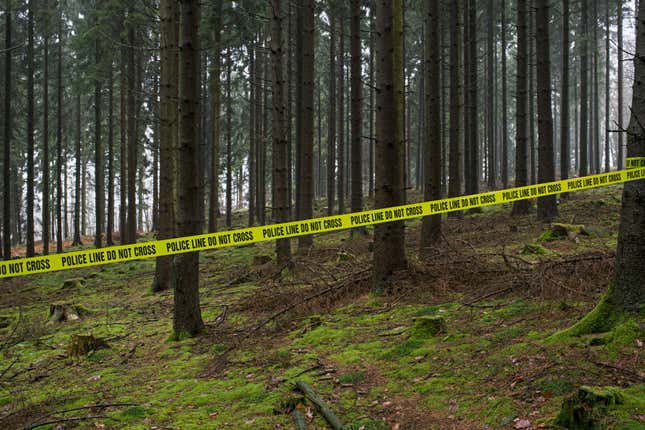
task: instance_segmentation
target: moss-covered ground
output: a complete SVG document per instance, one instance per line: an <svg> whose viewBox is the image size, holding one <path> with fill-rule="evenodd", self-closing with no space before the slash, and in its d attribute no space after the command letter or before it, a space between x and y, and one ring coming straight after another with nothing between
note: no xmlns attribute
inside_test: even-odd
<svg viewBox="0 0 645 430"><path fill-rule="evenodd" d="M537 222L534 215L511 219L508 206L487 207L483 213L445 221L443 241L426 261L416 256L420 221L406 223L409 269L401 273L390 295L375 297L369 293L370 237L350 238L347 231L317 237L311 253L295 256L295 268L276 277L273 264L253 265L254 256L273 255L272 243L202 253L200 287L205 333L192 339L171 340L172 293L151 293L155 261L148 260L4 281L0 285L0 412L0 428L13 429L65 418L84 418L38 428L175 429L293 429L288 406L298 394L293 391L296 379L308 382L350 429L486 429L549 428L565 400L582 386L617 386L624 401L608 410L601 419L600 429L645 429L644 316L621 319L611 332L553 340L552 335L576 322L596 305L611 280L620 205L620 186L572 194L560 207L560 222L583 225L595 234L539 240L549 226ZM67 349L72 335L91 335L105 339L111 348L96 350L86 357L67 357ZM81 305L86 311L80 320L48 324L50 303ZM416 320L436 317L446 324L439 332L415 328ZM306 409L310 428L328 428L315 411ZM98 404L115 406L63 411ZM311 298L325 289L331 292Z"/></svg>

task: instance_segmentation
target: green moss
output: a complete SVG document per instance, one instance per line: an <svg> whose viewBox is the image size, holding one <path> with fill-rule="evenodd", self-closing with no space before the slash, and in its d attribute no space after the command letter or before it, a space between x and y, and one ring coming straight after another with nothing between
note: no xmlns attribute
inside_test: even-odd
<svg viewBox="0 0 645 430"><path fill-rule="evenodd" d="M559 396L569 393L573 390L574 386L572 382L566 379L547 379L538 384L541 391L546 393L550 392L554 395Z"/></svg>
<svg viewBox="0 0 645 430"><path fill-rule="evenodd" d="M418 349L424 344L423 340L416 338L410 338L392 348L385 352L382 356L383 359L394 360L403 357L408 356Z"/></svg>
<svg viewBox="0 0 645 430"><path fill-rule="evenodd" d="M440 317L426 317L420 317L415 320L412 328L411 329L411 338L427 339L446 332L446 324L444 318Z"/></svg>
<svg viewBox="0 0 645 430"><path fill-rule="evenodd" d="M577 337L589 334L603 333L612 329L617 323L623 319L623 314L621 310L607 300L613 289L613 283L606 294L601 300L596 307L578 322L572 326L553 335L548 338L548 342L557 342L569 337Z"/></svg>
<svg viewBox="0 0 645 430"><path fill-rule="evenodd" d="M549 251L541 245L537 244L525 244L522 250L521 249L521 254L526 255L545 255L550 253L550 251Z"/></svg>
<svg viewBox="0 0 645 430"><path fill-rule="evenodd" d="M609 409L613 407L624 403L624 398L619 389L612 387L591 387L583 386L572 396L564 401L560 412L556 418L553 424L572 430L601 430L601 421L607 414Z"/></svg>
<svg viewBox="0 0 645 430"><path fill-rule="evenodd" d="M343 384L352 384L360 382L364 379L364 373L362 372L351 372L341 375L339 378L339 382Z"/></svg>

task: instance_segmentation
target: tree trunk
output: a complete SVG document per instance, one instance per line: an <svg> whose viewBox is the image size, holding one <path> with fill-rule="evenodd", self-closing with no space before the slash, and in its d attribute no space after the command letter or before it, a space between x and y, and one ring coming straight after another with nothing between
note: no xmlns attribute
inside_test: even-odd
<svg viewBox="0 0 645 430"><path fill-rule="evenodd" d="M599 78L598 65L599 61L598 48L598 0L592 0L593 4L592 8L593 14L592 24L593 28L592 44L593 52L593 69L592 73L593 93L593 111L592 115L593 119L593 135L592 139L593 145L593 173L600 173L600 143L599 130L600 124L599 113Z"/></svg>
<svg viewBox="0 0 645 430"><path fill-rule="evenodd" d="M617 122L619 131L618 136L618 145L617 166L618 170L622 170L624 167L624 134L623 129L624 125L623 100L623 37L623 0L618 0L617 34L617 62L618 71L617 84L618 90L617 101L618 107L617 112L618 118Z"/></svg>
<svg viewBox="0 0 645 430"><path fill-rule="evenodd" d="M350 45L351 65L351 175L351 212L359 212L363 210L362 158L362 141L363 137L362 124L363 120L362 109L362 68L361 41L360 26L361 28L361 9L360 0L351 0L351 21L350 25L351 39Z"/></svg>
<svg viewBox="0 0 645 430"><path fill-rule="evenodd" d="M517 37L518 41L517 56L516 103L516 156L515 167L516 165L515 184L516 187L522 187L528 185L527 159L528 133L527 105L528 99L527 91L528 87L527 76L528 68L527 47L528 49L527 28L528 0L518 0L517 5ZM520 200L513 203L512 215L524 215L528 214L530 205L529 200Z"/></svg>
<svg viewBox="0 0 645 430"><path fill-rule="evenodd" d="M120 241L122 244L127 243L127 198L126 194L127 186L127 130L126 107L126 99L127 87L126 74L127 48L121 47L121 56L119 64L120 71L119 94L120 100L119 104L120 114L119 124L120 142L120 156L119 177L120 181L119 192L119 197L120 201L119 208L119 229Z"/></svg>
<svg viewBox="0 0 645 430"><path fill-rule="evenodd" d="M257 90L256 87L256 71L255 48L256 39L255 36L249 44L249 88L250 86L249 95L249 116L250 120L249 129L249 191L248 225L253 227L255 220L255 203L256 181L256 136L255 129L257 126L256 111L255 107L256 99L255 95Z"/></svg>
<svg viewBox="0 0 645 430"><path fill-rule="evenodd" d="M570 167L570 147L569 142L570 138L569 95L569 64L570 46L569 23L570 17L569 0L562 0L563 11L562 16L562 54L561 58L562 66L561 91L561 102L560 113L561 117L560 124L560 180L568 179Z"/></svg>
<svg viewBox="0 0 645 430"><path fill-rule="evenodd" d="M426 172L424 188L424 201L437 200L441 198L441 133L440 108L441 104L439 75L441 60L439 29L440 22L439 15L439 0L426 0L425 39L425 75L426 88L424 88L425 96L425 109L426 115L424 119L426 128L426 138L424 150L424 168ZM438 242L441 237L441 214L423 218L420 245L421 254L429 255L429 248Z"/></svg>
<svg viewBox="0 0 645 430"><path fill-rule="evenodd" d="M228 58L226 72L226 99L227 103L226 114L226 226L230 228L232 224L232 120L233 112L232 107L231 84L231 77L232 61L229 48L227 58Z"/></svg>
<svg viewBox="0 0 645 430"><path fill-rule="evenodd" d="M376 85L378 89L376 99L376 165L375 208L382 208L404 204L403 163L402 157L403 139L403 125L401 111L403 104L403 75L402 48L403 6L401 0L385 1L377 0L375 13L376 19L377 68ZM406 268L404 227L404 223L400 221L376 225L374 229L373 292L380 294L391 291L394 272Z"/></svg>
<svg viewBox="0 0 645 430"><path fill-rule="evenodd" d="M549 25L550 13L549 0L537 0L535 19L537 56L538 118L539 140L538 148L539 152L539 164L538 179L539 183L551 182L555 180L554 150L553 139L553 121L551 93L550 52L550 32ZM538 198L538 219L550 221L558 216L556 194Z"/></svg>
<svg viewBox="0 0 645 430"><path fill-rule="evenodd" d="M609 3L607 2L605 6L605 30L606 34L605 41L605 125L604 168L605 172L610 172L610 136L609 132L610 128L610 31L609 8Z"/></svg>
<svg viewBox="0 0 645 430"><path fill-rule="evenodd" d="M299 219L309 219L313 217L313 159L314 81L314 0L301 0L300 6L301 20L302 65L301 74L298 78L298 82L301 87L301 109L299 114L301 118L300 136L298 143L300 149L299 187L299 194L297 198L298 213ZM313 245L312 235L299 236L299 251L305 251Z"/></svg>
<svg viewBox="0 0 645 430"><path fill-rule="evenodd" d="M331 216L334 212L335 198L336 159L336 62L336 49L335 45L336 33L335 11L330 9L329 16L330 36L329 45L330 49L329 54L329 82L328 101L329 107L328 120L327 175L327 215Z"/></svg>
<svg viewBox="0 0 645 430"><path fill-rule="evenodd" d="M220 118L221 110L220 79L221 31L222 21L221 17L222 11L222 0L217 0L213 8L214 12L212 19L213 25L213 43L211 63L210 78L211 105L212 115L212 136L211 167L211 183L209 201L208 231L212 233L217 231L217 218L219 215L219 168L220 146Z"/></svg>
<svg viewBox="0 0 645 430"><path fill-rule="evenodd" d="M128 113L128 152L127 161L128 165L127 194L127 243L136 243L137 227L136 182L137 166L137 140L136 113L137 107L135 101L135 95L138 85L135 61L135 30L132 23L128 29L128 65L127 77L128 83L128 93L127 97Z"/></svg>
<svg viewBox="0 0 645 430"><path fill-rule="evenodd" d="M491 191L496 188L496 162L495 121L494 109L495 111L494 70L495 66L494 59L494 45L493 40L495 36L493 23L494 17L494 0L488 0L487 9L487 25L488 29L487 34L487 113L487 147L488 151L487 162L487 171L488 187Z"/></svg>
<svg viewBox="0 0 645 430"><path fill-rule="evenodd" d="M35 197L34 188L34 158L35 154L34 143L34 80L33 76L34 72L34 15L33 4L34 0L29 0L28 5L28 34L27 57L27 163L27 219L26 256L31 257L35 256L34 235L34 201Z"/></svg>
<svg viewBox="0 0 645 430"><path fill-rule="evenodd" d="M114 245L113 237L114 225L114 136L114 91L113 62L110 55L108 69L108 161L108 169L107 198L108 196L107 209L106 243L109 247ZM158 140L158 129L155 129L155 140ZM156 100L156 88L157 84L155 82L155 102ZM155 170L154 174L155 182L157 174Z"/></svg>
<svg viewBox="0 0 645 430"><path fill-rule="evenodd" d="M158 239L168 239L173 237L175 232L175 215L176 173L175 159L178 146L178 106L177 102L178 94L177 80L178 76L178 38L179 6L178 2L171 0L163 0L160 4L161 27L160 110L160 186L161 192L159 198L159 222ZM170 289L172 277L171 271L173 256L157 257L156 262L155 277L152 287L152 291L161 291Z"/></svg>
<svg viewBox="0 0 645 430"><path fill-rule="evenodd" d="M580 153L579 176L586 176L589 172L589 165L588 156L589 152L588 145L588 48L587 37L581 37L580 41L580 124L579 149ZM587 0L582 0L581 9L581 35L588 35L588 17Z"/></svg>
<svg viewBox="0 0 645 430"><path fill-rule="evenodd" d="M448 191L450 197L456 197L461 195L462 186L461 181L461 165L462 161L461 144L461 102L462 90L461 69L460 0L452 1L450 13L450 33L451 37L450 56L450 148L449 171L449 187ZM451 217L462 217L461 212L453 212ZM426 31L429 31L426 26Z"/></svg>
<svg viewBox="0 0 645 430"><path fill-rule="evenodd" d="M4 186L3 199L3 256L5 260L11 260L11 190L10 186L11 178L11 156L12 114L11 109L12 89L11 85L12 79L11 75L12 55L12 16L11 0L7 0L5 14L5 85L4 116L4 142L3 175L3 182Z"/></svg>
<svg viewBox="0 0 645 430"><path fill-rule="evenodd" d="M200 224L199 201L202 197L201 180L195 173L199 171L200 157L199 137L197 125L200 119L199 110L200 75L199 70L200 53L199 34L200 13L198 0L181 0L180 5L179 48L179 162L178 188L177 233L180 237L199 234ZM174 310L173 330L176 336L186 333L190 335L195 335L204 329L199 300L199 252L193 252L176 255L173 262Z"/></svg>
<svg viewBox="0 0 645 430"><path fill-rule="evenodd" d="M63 18L62 9L59 11L58 24L57 65L57 126L56 137L57 141L56 148L56 182L57 186L56 199L56 233L57 253L63 253L62 222L62 200L63 196L62 189L62 181L63 177L62 172L63 159L62 146L62 120L63 102L62 69L63 65L62 60L62 45L63 41L62 28L62 22Z"/></svg>
<svg viewBox="0 0 645 430"><path fill-rule="evenodd" d="M283 32L282 27L282 10L280 0L272 0L271 43L272 74L273 82L273 119L272 123L273 151L273 177L272 182L274 198L274 216L277 223L289 221L288 182L288 175L287 152L288 148L286 136L286 94L285 89L286 81L283 69L284 57L282 37ZM276 243L276 261L279 268L291 263L291 248L289 239L278 239Z"/></svg>
<svg viewBox="0 0 645 430"><path fill-rule="evenodd" d="M75 184L74 219L74 231L73 246L82 245L81 232L81 225L80 221L81 215L81 200L82 168L81 169L82 162L81 141L82 141L81 118L81 100L80 89L79 92L76 96L76 138L75 161Z"/></svg>
<svg viewBox="0 0 645 430"><path fill-rule="evenodd" d="M508 151L509 153L508 133L507 82L507 64L506 13L506 0L502 0L501 5L501 39L502 71L501 84L502 82L502 157L501 170L502 186L504 189L508 188L509 180L509 168Z"/></svg>
<svg viewBox="0 0 645 430"><path fill-rule="evenodd" d="M50 170L49 159L49 62L49 23L47 17L45 19L45 26L43 38L43 97L43 156L42 173L43 177L42 200L42 228L43 250L43 255L49 255L50 229L50 181L49 174ZM49 0L46 0L45 7L49 8Z"/></svg>
<svg viewBox="0 0 645 430"><path fill-rule="evenodd" d="M529 48L528 61L528 100L529 112L528 116L529 124L529 174L531 184L537 183L536 171L537 173L535 122L536 115L535 108L535 44L536 38L533 15L534 4L534 0L529 0L528 17L528 44Z"/></svg>
<svg viewBox="0 0 645 430"><path fill-rule="evenodd" d="M374 80L375 70L374 60L375 56L375 42L374 31L375 33L374 20L374 0L370 0L370 6L369 27L370 31L369 42L369 123L369 152L368 185L368 195L371 200L374 196L374 148L375 144L374 125L374 103L375 93L374 88L375 84Z"/></svg>
<svg viewBox="0 0 645 430"><path fill-rule="evenodd" d="M345 82L344 69L345 46L344 37L345 32L344 23L344 13L340 13L340 28L339 51L338 57L339 69L338 80L339 78L338 93L338 165L338 180L337 178L339 214L345 213L345 134L344 130L345 120L345 104L344 100L345 96L345 91L344 80Z"/></svg>

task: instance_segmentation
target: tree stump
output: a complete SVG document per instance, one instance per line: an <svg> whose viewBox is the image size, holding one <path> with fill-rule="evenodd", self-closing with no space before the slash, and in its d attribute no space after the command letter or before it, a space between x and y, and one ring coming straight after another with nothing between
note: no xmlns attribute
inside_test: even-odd
<svg viewBox="0 0 645 430"><path fill-rule="evenodd" d="M426 339L446 332L447 331L445 320L441 317L431 316L429 317L420 317L415 320L411 332L411 337L418 339Z"/></svg>
<svg viewBox="0 0 645 430"><path fill-rule="evenodd" d="M608 408L615 405L623 403L623 397L618 389L610 387L603 388L583 386L573 395L564 401L560 412L556 418L554 424L572 430L595 430L601 428L602 417L607 413Z"/></svg>
<svg viewBox="0 0 645 430"><path fill-rule="evenodd" d="M85 336L81 335L72 335L70 343L67 349L67 357L78 357L87 356L91 352L96 350L110 348L106 341L101 338L96 338L92 335Z"/></svg>

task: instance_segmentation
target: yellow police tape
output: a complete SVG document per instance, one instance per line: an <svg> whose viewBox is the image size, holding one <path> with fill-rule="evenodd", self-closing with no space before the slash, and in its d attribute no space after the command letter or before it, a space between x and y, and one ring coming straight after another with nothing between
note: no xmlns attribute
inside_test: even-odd
<svg viewBox="0 0 645 430"><path fill-rule="evenodd" d="M353 213L228 231L95 249L38 257L24 258L0 262L0 278L20 276L115 263L138 259L144 259L226 247L327 232L395 221L399 221L451 212L575 191L594 188L636 180L645 179L645 158L628 158L625 170L496 191L359 212Z"/></svg>

